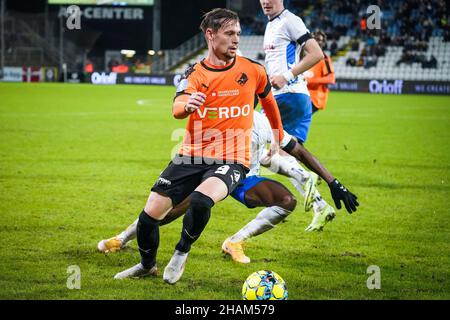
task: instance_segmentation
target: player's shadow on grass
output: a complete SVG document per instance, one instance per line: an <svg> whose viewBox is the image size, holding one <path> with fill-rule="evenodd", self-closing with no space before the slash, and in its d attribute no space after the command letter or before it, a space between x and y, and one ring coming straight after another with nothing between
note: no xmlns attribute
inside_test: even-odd
<svg viewBox="0 0 450 320"><path fill-rule="evenodd" d="M130 259L134 258L138 259L139 255L138 249L134 247L129 246L122 248L119 252L107 253L103 253L98 251L95 244L93 246L80 248L69 248L59 253L63 256L76 264L88 263L92 265L96 265L100 267L113 266L115 267L120 266L129 266Z"/></svg>

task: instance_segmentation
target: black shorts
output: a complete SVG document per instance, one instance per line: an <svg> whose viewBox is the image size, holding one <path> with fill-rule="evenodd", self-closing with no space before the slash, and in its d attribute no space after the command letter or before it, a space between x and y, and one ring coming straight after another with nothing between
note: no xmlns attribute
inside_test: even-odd
<svg viewBox="0 0 450 320"><path fill-rule="evenodd" d="M186 163L175 164L172 160L165 170L161 174L151 190L170 198L174 207L186 198L205 180L210 177L216 177L222 180L228 187L228 195L245 179L246 174L249 170L244 165L236 163L216 164L210 164L202 163L198 164Z"/></svg>

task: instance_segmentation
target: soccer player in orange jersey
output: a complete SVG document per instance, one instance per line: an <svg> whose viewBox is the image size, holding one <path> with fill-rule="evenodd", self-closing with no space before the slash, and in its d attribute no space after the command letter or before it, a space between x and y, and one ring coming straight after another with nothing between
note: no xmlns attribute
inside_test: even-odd
<svg viewBox="0 0 450 320"><path fill-rule="evenodd" d="M312 104L312 113L325 109L327 103L329 90L328 87L329 84L335 84L335 76L334 69L332 63L331 58L324 53L324 59L319 62L306 72L304 74L307 79L309 93L310 93ZM318 43L322 50L325 47L327 38L325 33L319 30L319 31L312 33L313 37Z"/></svg>
<svg viewBox="0 0 450 320"><path fill-rule="evenodd" d="M294 196L283 184L269 178L260 176L260 164L267 160L265 156L266 145L272 142L272 130L267 118L255 110L253 124L252 147L250 170L247 176L230 195L248 208L264 207L256 216L237 232L225 240L222 246L223 252L228 253L235 262L244 263L250 263L250 258L244 254L243 244L247 239L264 233L272 229L292 213L296 206L296 200ZM341 200L349 213L356 211L358 204L357 197L346 188L340 188L341 184L334 182L335 178L306 148L286 132L283 140L280 144L287 152L331 184L331 194L338 208L341 208ZM97 248L101 252L107 253L119 251L136 237L137 219L126 230L111 238L99 241ZM278 157L278 168L277 172L291 178L302 180L302 175L292 168L291 163L276 153L271 159ZM170 211L160 223L162 226L185 214L190 202L188 197Z"/></svg>
<svg viewBox="0 0 450 320"><path fill-rule="evenodd" d="M188 118L185 137L178 154L168 165L154 185L137 224L137 238L141 259L140 263L116 275L115 279L142 277L157 274L156 257L159 241L159 225L170 210L189 196L190 204L184 217L180 241L176 246L174 254L164 272L163 279L168 283L173 284L181 278L191 246L200 236L210 217L211 208L218 202L226 198L246 176L250 161L250 148L253 120L253 108L256 95L259 98L272 128L274 137L273 150L277 149L284 136L279 110L271 91L271 85L264 67L252 61L236 55L241 30L237 14L227 9L215 9L205 14L201 25L208 47L208 53L206 58L192 67L178 86L173 105L173 116L178 119Z"/></svg>

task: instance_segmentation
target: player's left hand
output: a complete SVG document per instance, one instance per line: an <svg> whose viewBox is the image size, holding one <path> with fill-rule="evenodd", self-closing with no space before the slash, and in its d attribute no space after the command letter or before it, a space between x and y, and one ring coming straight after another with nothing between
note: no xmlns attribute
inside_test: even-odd
<svg viewBox="0 0 450 320"><path fill-rule="evenodd" d="M284 77L283 75L276 75L278 76L274 76L269 79L271 83L272 86L276 89L280 89L284 87L288 82L287 81Z"/></svg>
<svg viewBox="0 0 450 320"><path fill-rule="evenodd" d="M343 202L348 213L351 213L356 211L359 204L357 201L357 196L352 193L335 178L329 185L331 194L337 208L337 209L341 209L341 201Z"/></svg>

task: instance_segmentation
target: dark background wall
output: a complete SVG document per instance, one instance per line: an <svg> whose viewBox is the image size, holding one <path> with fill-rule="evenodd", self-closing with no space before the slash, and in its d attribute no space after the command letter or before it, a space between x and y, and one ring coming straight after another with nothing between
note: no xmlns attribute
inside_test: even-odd
<svg viewBox="0 0 450 320"><path fill-rule="evenodd" d="M221 7L226 7L226 0L162 0L161 36L161 44L163 49L171 49L175 47L179 44L185 41L200 31L199 27L204 14L214 8Z"/></svg>
<svg viewBox="0 0 450 320"><path fill-rule="evenodd" d="M152 48L153 18L153 7L142 7L144 11L144 20L121 20L81 19L82 29L75 31L66 30L65 36L69 39L82 43L84 38L91 38L96 34L96 38L90 51L91 54L97 54L107 49L133 49L139 52L145 52ZM161 49L172 49L198 33L202 15L213 8L226 6L226 0L161 0ZM6 10L11 13L28 14L38 14L43 15L46 10L47 0L6 0ZM48 18L57 21L60 6L56 5L48 5ZM58 31L56 26L52 31L57 35ZM82 10L84 6L80 6Z"/></svg>

